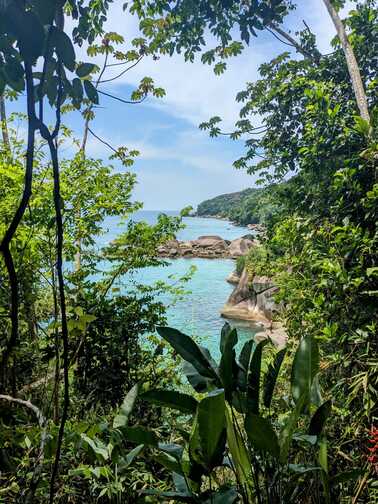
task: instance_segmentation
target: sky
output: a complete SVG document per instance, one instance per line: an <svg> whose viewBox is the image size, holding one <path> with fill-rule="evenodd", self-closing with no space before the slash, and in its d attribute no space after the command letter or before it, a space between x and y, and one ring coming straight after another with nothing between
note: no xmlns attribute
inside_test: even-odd
<svg viewBox="0 0 378 504"><path fill-rule="evenodd" d="M265 31L252 40L250 46L239 56L229 60L226 72L220 76L215 75L211 66L202 64L198 58L194 63L188 63L179 55L163 57L156 61L148 57L120 79L103 85L102 90L127 99L144 76L151 76L157 85L165 88L166 96L162 99L149 99L138 105L126 105L103 96L94 121L91 127L96 134L116 147L121 146L139 150L140 154L132 170L137 174L138 182L134 194L134 199L143 202L145 210L178 210L189 205L196 207L201 201L224 193L236 191L255 186L255 178L242 171L234 169L231 163L243 154L243 141L235 142L226 137L212 139L207 132L199 130L198 125L215 115L223 117L225 128L230 128L238 117L238 106L235 102L236 93L244 88L246 83L258 79L260 65L289 48ZM303 18L317 36L319 49L326 53L330 48L329 43L336 33L322 0L297 0L298 8L286 19L283 28L294 31L303 28ZM122 34L125 39L125 47L130 47L131 40L139 35L137 19L122 11L123 0L114 0L105 29ZM106 159L111 152L102 144L91 137L88 144L88 154ZM82 120L79 113L67 116L65 121L79 137L82 133ZM78 59L90 60L83 51L77 55ZM344 13L352 6L352 2L347 2Z"/></svg>

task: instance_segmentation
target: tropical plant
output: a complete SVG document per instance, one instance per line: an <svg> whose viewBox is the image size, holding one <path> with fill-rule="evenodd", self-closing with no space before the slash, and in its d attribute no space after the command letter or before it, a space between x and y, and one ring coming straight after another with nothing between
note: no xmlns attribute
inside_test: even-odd
<svg viewBox="0 0 378 504"><path fill-rule="evenodd" d="M177 501L196 502L286 502L331 502L332 495L337 495L337 480L331 481L332 471L327 462L327 442L324 426L331 412L331 401L322 399L319 384L319 353L316 341L310 335L300 342L293 359L290 382L291 396L275 397L280 370L287 350L275 351L269 363L263 359L263 348L270 343L266 340L256 343L251 339L245 343L237 360L235 350L238 339L236 330L225 324L222 330L220 345L221 358L218 366L206 348L200 347L188 336L172 328L159 327L158 332L184 360L183 371L194 390L192 394L170 389L149 389L140 394L141 398L159 406L178 411L184 422L172 436L183 439L183 444L159 444L156 436L148 443L156 452L154 459L172 472L176 490L167 492L153 490L146 492L162 499L171 498Z"/></svg>

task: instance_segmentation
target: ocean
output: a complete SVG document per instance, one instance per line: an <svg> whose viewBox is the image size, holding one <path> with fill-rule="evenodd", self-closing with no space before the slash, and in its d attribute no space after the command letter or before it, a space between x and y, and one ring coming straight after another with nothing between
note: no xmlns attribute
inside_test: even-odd
<svg viewBox="0 0 378 504"><path fill-rule="evenodd" d="M194 266L196 270L190 280L184 287L187 292L182 299L177 300L172 306L173 297L169 295L164 295L160 298L167 307L167 324L191 336L199 343L207 347L215 357L219 357L219 338L221 329L225 321L220 315L220 310L233 290L233 286L226 282L226 278L235 269L235 261L228 259L208 259L192 258L170 260L168 267L150 267L139 271L132 276L134 281L148 285L161 281L173 284ZM188 240L195 239L202 235L218 235L225 239L231 240L242 236L250 232L247 228L234 225L227 221L212 218L186 217L184 223L186 227L178 233L177 238L181 240ZM256 333L258 326L253 326L248 322L229 320L230 324L238 329L239 347ZM178 212L140 211L133 215L132 219L136 221L143 220L151 224L155 223L159 212L174 216ZM111 241L123 229L115 219L109 219L105 224L107 230L102 239L106 242ZM130 279L125 277L118 286L123 290L127 288Z"/></svg>

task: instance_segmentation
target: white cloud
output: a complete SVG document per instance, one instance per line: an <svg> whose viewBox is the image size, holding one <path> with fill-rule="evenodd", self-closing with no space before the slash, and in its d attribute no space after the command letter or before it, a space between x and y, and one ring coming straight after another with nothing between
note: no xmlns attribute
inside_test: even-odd
<svg viewBox="0 0 378 504"><path fill-rule="evenodd" d="M246 49L243 54L229 61L227 71L222 75L218 77L214 75L212 67L201 63L198 58L193 64L185 62L183 57L179 55L161 57L158 61L154 61L150 58L145 60L118 80L108 84L103 88L117 87L123 84L137 85L141 78L147 75L153 77L157 85L166 88L167 94L163 101L153 101L152 105L162 109L170 114L187 120L196 126L202 121L214 115L219 115L225 119L227 126L234 122L237 117L237 106L235 106L235 94L244 87L246 82L258 79L258 69L260 65L282 51L287 50L287 46L281 44L273 37L260 36L251 41L251 46ZM335 34L335 30L324 5L321 0L299 0L297 10L286 20L285 25L294 32L303 28L302 19L307 20L311 28L318 37L318 43L321 51L326 52L330 50L329 41ZM119 1L111 5L107 29L121 33L127 42L139 34L137 20L129 14L123 12L122 7L123 2ZM352 1L348 1L344 13L353 5Z"/></svg>

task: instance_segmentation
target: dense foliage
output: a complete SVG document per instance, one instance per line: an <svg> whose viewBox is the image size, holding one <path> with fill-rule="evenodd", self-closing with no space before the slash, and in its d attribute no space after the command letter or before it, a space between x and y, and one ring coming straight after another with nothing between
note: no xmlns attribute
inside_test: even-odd
<svg viewBox="0 0 378 504"><path fill-rule="evenodd" d="M202 202L198 205L196 214L199 216L212 216L221 218L225 218L240 225L257 224L267 224L276 213L280 203L276 193L279 187L283 187L284 183L277 186L271 186L263 189L253 188L243 190L239 192L224 194Z"/></svg>
<svg viewBox="0 0 378 504"><path fill-rule="evenodd" d="M377 303L378 282L377 231L378 189L378 1L359 2L346 20L348 52L343 38L333 40L333 53L322 55L309 28L297 34L298 41L280 27L294 3L288 0L263 0L247 2L133 0L127 8L139 16L142 35L121 51L122 36L104 31L110 0L27 1L7 0L0 2L0 108L2 140L0 156L0 502L101 503L174 501L216 503L289 503L374 502L377 498L378 334ZM246 154L234 164L256 174L269 187L240 194L205 203L243 224L257 218L266 225L266 237L237 267L275 278L283 308L280 318L289 336L286 350L274 350L265 342L247 341L236 359L237 334L226 325L220 337L220 363L188 336L165 326L165 308L156 296L162 291L179 292L177 285L142 286L132 281L132 273L143 267L164 266L157 249L181 228L181 218L160 217L155 225L132 221L132 215L141 205L131 200L136 177L127 171L138 152L111 145L91 129L108 66L123 65L120 76L150 54L156 61L161 53L183 52L189 61L205 48L208 28L216 45L202 54L202 62L214 64L217 75L225 71L225 59L237 55L252 36L265 29L286 40L301 56L284 53L260 67L260 80L249 84L236 98L243 105L232 139L246 138ZM146 76L128 99L116 98L124 104L142 102L150 94L161 98L165 92ZM108 146L118 167L87 155L86 144L89 135ZM106 246L101 239L110 216L127 221L119 236ZM84 137L78 142L63 122L66 113L82 113ZM7 100L16 100L25 92L27 115L8 119L6 112ZM103 67L77 60L75 45L88 45L88 56L103 56ZM221 133L219 116L200 126L215 136ZM193 389L182 383L175 364L184 360L184 374ZM345 2L324 0L329 12L336 12ZM12 119L26 126L26 139L18 136ZM62 159L61 146L70 141L72 154ZM363 89L356 92L356 76L361 78ZM68 33L64 17L71 17ZM45 119L55 117L51 127Z"/></svg>

